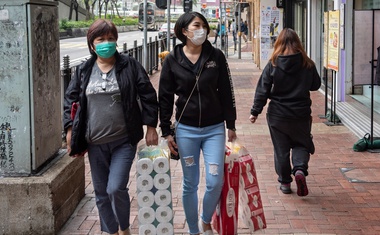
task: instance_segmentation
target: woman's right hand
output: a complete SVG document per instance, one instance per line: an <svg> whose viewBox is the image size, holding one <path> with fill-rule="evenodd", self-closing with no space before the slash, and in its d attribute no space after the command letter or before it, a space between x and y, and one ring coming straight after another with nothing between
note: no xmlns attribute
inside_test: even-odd
<svg viewBox="0 0 380 235"><path fill-rule="evenodd" d="M171 153L177 156L178 154L178 147L172 135L169 135L164 137L167 141L168 146Z"/></svg>
<svg viewBox="0 0 380 235"><path fill-rule="evenodd" d="M255 123L255 122L257 118L257 116L250 115L249 119L251 123Z"/></svg>
<svg viewBox="0 0 380 235"><path fill-rule="evenodd" d="M70 155L71 151L71 143L72 131L72 127L69 127L67 130L66 136L67 152ZM76 154L71 156L72 157L80 157L84 155L85 153L85 152L82 154Z"/></svg>

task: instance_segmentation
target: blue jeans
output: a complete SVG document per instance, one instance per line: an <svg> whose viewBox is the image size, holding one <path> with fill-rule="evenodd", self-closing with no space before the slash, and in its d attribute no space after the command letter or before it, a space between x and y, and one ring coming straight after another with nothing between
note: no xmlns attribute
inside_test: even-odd
<svg viewBox="0 0 380 235"><path fill-rule="evenodd" d="M176 139L179 151L183 173L183 193L182 197L184 210L188 225L190 234L199 234L198 221L198 197L197 192L200 179L200 151L202 150L204 161L205 171L206 183L206 190L203 197L203 204L201 218L206 224L210 223L221 194L223 183L226 133L224 123L220 123L215 125L200 128L179 124L176 131Z"/></svg>
<svg viewBox="0 0 380 235"><path fill-rule="evenodd" d="M100 222L102 231L112 234L118 232L119 229L124 230L130 227L130 199L127 186L129 179L130 171L136 152L136 146L132 146L126 137L122 139L105 144L93 145L89 143L88 150L88 154L96 200L96 204L99 212Z"/></svg>

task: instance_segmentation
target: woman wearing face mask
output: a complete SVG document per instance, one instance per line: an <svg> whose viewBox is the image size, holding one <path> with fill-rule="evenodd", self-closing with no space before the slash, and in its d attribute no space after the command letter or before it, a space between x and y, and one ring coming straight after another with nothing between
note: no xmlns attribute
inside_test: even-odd
<svg viewBox="0 0 380 235"><path fill-rule="evenodd" d="M165 59L161 72L159 88L160 124L163 136L167 139L170 150L174 155L179 153L183 172L183 192L182 197L185 214L190 234L213 234L210 223L219 199L223 185L226 132L226 127L228 131L227 136L229 142L236 139L235 127L236 111L234 94L231 76L226 59L221 50L213 47L207 39L207 35L210 31L209 25L204 16L196 12L182 14L177 21L174 29L176 36L183 43L176 46ZM197 194L200 177L200 154L202 150L205 172L206 189L203 198L203 206L199 219L198 214L198 198ZM171 134L170 130L175 94L177 96L175 112L176 126L176 144ZM178 147L178 153L174 150Z"/></svg>
<svg viewBox="0 0 380 235"><path fill-rule="evenodd" d="M118 38L117 30L114 24L107 20L99 19L90 26L87 36L88 47L91 54L91 58L78 66L65 94L63 122L66 133L68 154L75 157L82 156L84 152L88 151L88 157L91 169L92 178L96 199L96 203L99 213L101 230L110 234L130 234L130 200L127 186L131 167L136 153L136 146L143 137L143 125L147 126L145 138L147 145L157 145L158 139L156 128L158 121L158 108L157 95L143 67L133 58L126 55L120 55L116 49L116 42ZM71 118L73 104L78 106L75 116ZM141 107L137 104L140 97Z"/></svg>

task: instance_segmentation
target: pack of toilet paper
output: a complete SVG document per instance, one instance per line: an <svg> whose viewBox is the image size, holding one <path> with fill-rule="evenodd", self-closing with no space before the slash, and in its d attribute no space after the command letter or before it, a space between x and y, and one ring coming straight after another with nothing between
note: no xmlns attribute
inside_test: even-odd
<svg viewBox="0 0 380 235"><path fill-rule="evenodd" d="M137 176L137 198L139 209L138 213L139 229L139 234L142 235L148 234L153 235L174 235L172 200L171 188L170 165L168 150L159 145L160 146L146 146L139 150L136 166Z"/></svg>

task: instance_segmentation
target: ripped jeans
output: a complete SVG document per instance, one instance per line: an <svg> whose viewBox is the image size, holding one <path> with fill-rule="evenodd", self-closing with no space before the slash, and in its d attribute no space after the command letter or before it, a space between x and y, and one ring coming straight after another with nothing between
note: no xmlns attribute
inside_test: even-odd
<svg viewBox="0 0 380 235"><path fill-rule="evenodd" d="M201 171L200 166L200 151L202 150L205 168L205 172L202 172L202 176L205 176L206 188L203 198L203 202L201 218L206 224L210 223L221 193L223 184L225 148L226 134L224 122L218 124L200 128L181 124L177 125L176 135L176 139L179 151L183 173L183 192L182 197L184 210L188 225L190 234L199 234L198 221L198 194L197 194Z"/></svg>

